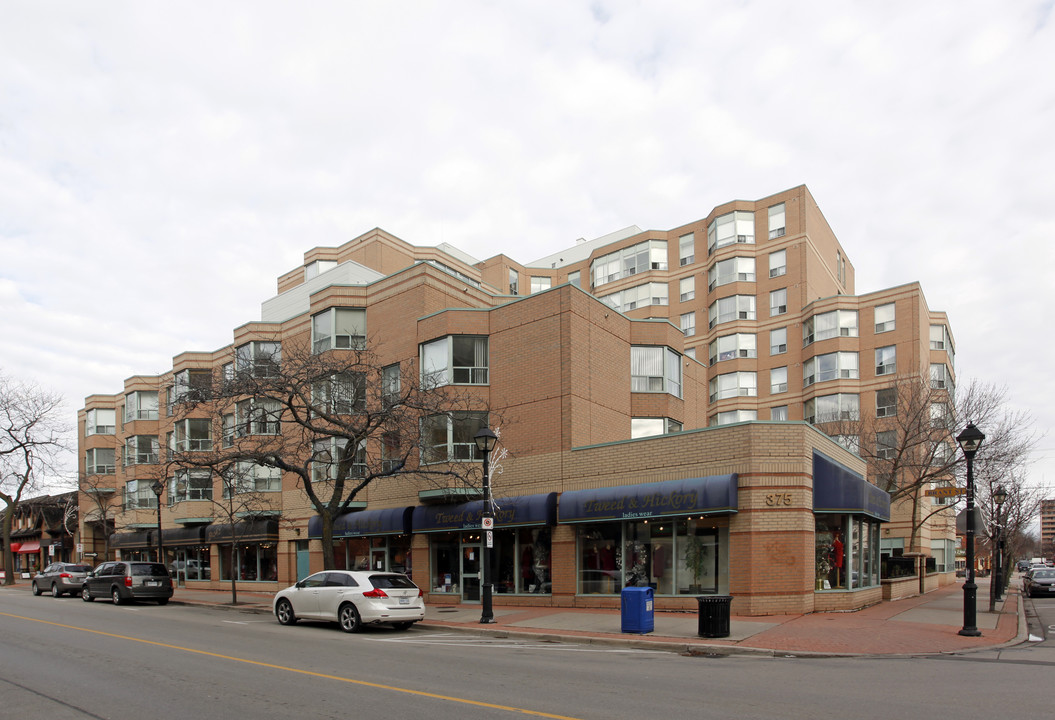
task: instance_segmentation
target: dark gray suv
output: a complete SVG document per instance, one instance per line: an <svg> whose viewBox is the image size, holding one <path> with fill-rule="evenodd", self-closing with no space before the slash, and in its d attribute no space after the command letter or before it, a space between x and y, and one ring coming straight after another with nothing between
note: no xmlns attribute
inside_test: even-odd
<svg viewBox="0 0 1055 720"><path fill-rule="evenodd" d="M163 564L143 561L116 561L101 563L93 572L89 573L81 588L81 597L86 603L98 598L108 597L116 604L142 599L156 600L160 605L166 604L173 595L173 585L168 570Z"/></svg>

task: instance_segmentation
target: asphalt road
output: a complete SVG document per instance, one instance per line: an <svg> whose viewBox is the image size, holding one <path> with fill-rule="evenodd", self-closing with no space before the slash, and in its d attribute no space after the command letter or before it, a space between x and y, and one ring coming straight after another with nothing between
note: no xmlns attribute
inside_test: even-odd
<svg viewBox="0 0 1055 720"><path fill-rule="evenodd" d="M1055 662L1027 649L946 658L830 659L751 657L688 657L669 653L493 638L418 629L402 632L369 628L359 635L346 635L332 625L308 624L282 628L270 617L217 608L143 604L115 607L106 602L84 603L76 598L53 599L0 588L0 717L143 719L269 718L406 718L419 719L536 717L630 719L679 717L698 718L931 718L935 711L961 719L1003 717L1012 707L1017 717L1051 717L1048 693L1023 693L1022 688L1047 687Z"/></svg>

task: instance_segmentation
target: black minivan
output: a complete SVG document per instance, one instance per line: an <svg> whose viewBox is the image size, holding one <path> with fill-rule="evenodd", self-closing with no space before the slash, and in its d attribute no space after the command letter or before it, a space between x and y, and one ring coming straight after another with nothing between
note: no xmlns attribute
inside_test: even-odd
<svg viewBox="0 0 1055 720"><path fill-rule="evenodd" d="M173 595L173 584L167 568L161 563L142 561L117 561L101 563L93 572L89 573L82 586L81 597L86 602L90 602L97 598L109 597L115 605L134 600L145 599L156 600L160 606L166 604Z"/></svg>

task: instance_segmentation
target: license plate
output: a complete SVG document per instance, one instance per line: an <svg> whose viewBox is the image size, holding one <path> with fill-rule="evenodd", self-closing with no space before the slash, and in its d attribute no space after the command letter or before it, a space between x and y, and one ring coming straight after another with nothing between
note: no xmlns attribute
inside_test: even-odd
<svg viewBox="0 0 1055 720"><path fill-rule="evenodd" d="M404 604L402 605L410 604L410 598L408 597L403 597L399 598L399 604Z"/></svg>
<svg viewBox="0 0 1055 720"><path fill-rule="evenodd" d="M146 581L145 585L151 587L159 587L161 583L159 582L161 581Z"/></svg>

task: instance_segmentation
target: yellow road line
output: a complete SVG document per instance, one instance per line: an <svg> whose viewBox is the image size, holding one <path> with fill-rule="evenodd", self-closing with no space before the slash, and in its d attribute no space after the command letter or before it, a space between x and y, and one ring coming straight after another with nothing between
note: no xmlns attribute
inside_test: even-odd
<svg viewBox="0 0 1055 720"><path fill-rule="evenodd" d="M272 669L379 689L469 705L558 720L580 720L572 717L483 702L359 680L226 655L149 640L33 618L0 612L0 616L29 621L87 633L175 650Z"/></svg>

